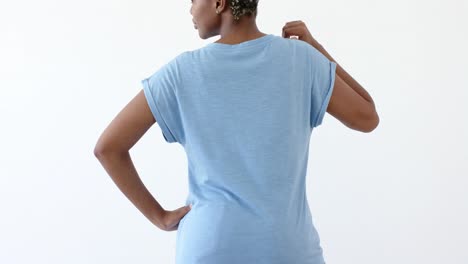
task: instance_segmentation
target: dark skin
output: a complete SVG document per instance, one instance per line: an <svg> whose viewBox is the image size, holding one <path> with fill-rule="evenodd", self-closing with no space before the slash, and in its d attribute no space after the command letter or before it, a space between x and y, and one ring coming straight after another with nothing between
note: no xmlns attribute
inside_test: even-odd
<svg viewBox="0 0 468 264"><path fill-rule="evenodd" d="M116 116L100 136L94 150L95 155L114 182L123 193L148 220L163 231L177 231L180 220L192 209L189 205L180 207L174 210L168 210L163 208L147 189L141 180L130 156L129 151L156 121L148 105L142 88L138 93ZM255 20L256 15L248 16L241 16L240 21L235 22L231 11L224 0L194 0L190 12L193 16L201 38L205 39L217 35L221 36L217 43L230 44L236 44L261 37L267 35L258 30ZM374 102L370 96L359 83L350 76L341 66L337 65L336 80L327 112L352 129L368 133L377 127L379 121ZM284 39L294 37L310 44L331 60L336 62L312 36L303 21L293 21L286 23L282 30ZM220 11L216 15L216 9Z"/></svg>
<svg viewBox="0 0 468 264"><path fill-rule="evenodd" d="M235 21L227 0L192 0L192 3L190 13L193 17L194 26L198 31L201 39L207 39L214 36L221 36L215 43L232 44L237 44L245 41L252 40L267 35L259 30L256 24L256 14L248 14L241 16L239 20Z"/></svg>
<svg viewBox="0 0 468 264"><path fill-rule="evenodd" d="M310 44L331 61L337 63L334 86L330 100L326 111L341 122L346 126L354 130L366 133L372 132L378 126L380 119L377 113L374 101L367 91L349 74L341 67L325 49L310 33L305 23L299 20L286 23L282 30L282 36L286 38L293 36L297 36L299 40L304 41Z"/></svg>
<svg viewBox="0 0 468 264"><path fill-rule="evenodd" d="M314 47L329 59L337 64L334 89L327 110L327 112L351 129L367 133L372 131L378 126L379 120L374 101L367 91L349 74L338 64L318 41L312 36L304 22L299 20L286 23L282 30L282 36L286 38L294 38L308 43ZM194 26L198 30L200 38L205 39L220 35L220 38L214 43L232 44L237 44L267 35L259 30L256 24L256 13L247 15L241 16L239 21L235 21L227 0L192 0L192 5L190 9L190 13L193 17Z"/></svg>

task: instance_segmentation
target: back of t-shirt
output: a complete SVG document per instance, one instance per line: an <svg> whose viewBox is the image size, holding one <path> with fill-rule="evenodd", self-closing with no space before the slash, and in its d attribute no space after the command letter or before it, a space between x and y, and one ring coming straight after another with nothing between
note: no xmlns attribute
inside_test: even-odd
<svg viewBox="0 0 468 264"><path fill-rule="evenodd" d="M166 141L170 143L179 142L187 153L189 189L186 204L193 204L192 209L181 219L177 232L176 264L258 263L273 264L293 263L298 264L325 264L318 234L314 226L306 195L306 178L309 143L312 130L321 124L331 95L335 78L336 63L331 61L309 44L296 39L287 39L270 34L259 38L233 45L212 42L200 49L183 52L142 82L147 101Z"/></svg>

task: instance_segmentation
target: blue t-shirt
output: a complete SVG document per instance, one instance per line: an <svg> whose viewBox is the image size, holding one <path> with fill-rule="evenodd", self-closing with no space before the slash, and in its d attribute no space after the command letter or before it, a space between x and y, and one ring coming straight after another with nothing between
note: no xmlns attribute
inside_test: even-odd
<svg viewBox="0 0 468 264"><path fill-rule="evenodd" d="M325 264L318 234L314 226L306 194L306 177L310 135L313 129L322 123L334 86L336 65L312 46L300 40L269 34L259 38L233 45L213 42L199 49L183 52L142 82L146 99L166 142L177 142L183 146L188 160L188 173L189 189L186 204L193 204L192 209L180 220L177 232L176 264Z"/></svg>

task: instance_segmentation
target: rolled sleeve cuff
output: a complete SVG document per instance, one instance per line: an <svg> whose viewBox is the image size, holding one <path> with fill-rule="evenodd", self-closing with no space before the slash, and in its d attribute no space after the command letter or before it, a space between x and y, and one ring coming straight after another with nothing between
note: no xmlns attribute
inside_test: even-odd
<svg viewBox="0 0 468 264"><path fill-rule="evenodd" d="M156 122L159 126L166 141L170 143L175 142L176 142L176 140L174 136L171 132L167 124L162 115L160 110L154 100L148 81L148 79L145 79L141 81L146 99L152 113L155 118Z"/></svg>

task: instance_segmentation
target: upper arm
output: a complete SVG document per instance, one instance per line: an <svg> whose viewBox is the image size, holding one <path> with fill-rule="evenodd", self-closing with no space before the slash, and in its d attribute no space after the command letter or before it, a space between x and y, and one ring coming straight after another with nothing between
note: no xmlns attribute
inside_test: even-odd
<svg viewBox="0 0 468 264"><path fill-rule="evenodd" d="M308 70L311 74L310 82L311 96L311 126L316 127L320 125L324 117L326 111L349 128L363 132L369 132L373 130L378 122L378 116L372 103L368 102L342 79L337 73L337 65L334 61L330 61L327 57L314 47L310 45L306 45L308 53L308 62L311 62Z"/></svg>
<svg viewBox="0 0 468 264"><path fill-rule="evenodd" d="M183 145L185 142L185 135L183 123L184 97L181 93L183 93L182 72L182 68L188 60L187 53L182 54L173 59L161 67L149 77L142 80L143 90L149 108L154 118L161 129L164 140L169 143L179 143Z"/></svg>
<svg viewBox="0 0 468 264"><path fill-rule="evenodd" d="M335 82L330 101L327 108L327 112L333 116L349 128L363 132L370 132L375 128L375 124L378 120L375 110L371 103L367 101L350 87L342 78L335 73Z"/></svg>
<svg viewBox="0 0 468 264"><path fill-rule="evenodd" d="M117 115L111 122L101 135L95 147L95 153L126 151L130 150L132 147L145 133L156 121L152 114L144 95L143 89L138 92L138 93Z"/></svg>

